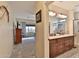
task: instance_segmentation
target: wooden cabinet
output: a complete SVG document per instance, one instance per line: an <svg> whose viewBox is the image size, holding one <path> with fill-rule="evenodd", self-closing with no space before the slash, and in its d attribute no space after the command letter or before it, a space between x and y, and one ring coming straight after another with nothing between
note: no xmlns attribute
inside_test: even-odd
<svg viewBox="0 0 79 59"><path fill-rule="evenodd" d="M57 56L65 52L66 51L67 51L73 48L74 46L74 37L72 36L68 36L70 37L66 37L54 39L50 40L49 38L49 54L50 58L56 57Z"/></svg>
<svg viewBox="0 0 79 59"><path fill-rule="evenodd" d="M22 30L23 29L20 29L16 28L16 35L15 44L21 43L22 41L22 34L21 36L22 32L21 34Z"/></svg>

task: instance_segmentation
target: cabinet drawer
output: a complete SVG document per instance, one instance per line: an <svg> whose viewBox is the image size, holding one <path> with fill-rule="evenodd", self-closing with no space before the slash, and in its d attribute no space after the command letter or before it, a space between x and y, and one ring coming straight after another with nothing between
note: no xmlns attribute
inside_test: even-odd
<svg viewBox="0 0 79 59"><path fill-rule="evenodd" d="M52 41L51 39L49 43L52 44L57 43L57 39L53 39Z"/></svg>
<svg viewBox="0 0 79 59"><path fill-rule="evenodd" d="M65 51L67 51L71 49L71 47L69 46L65 46L64 52Z"/></svg>
<svg viewBox="0 0 79 59"><path fill-rule="evenodd" d="M55 47L59 45L58 44L57 40L53 40L49 42L50 47L54 47L55 45Z"/></svg>
<svg viewBox="0 0 79 59"><path fill-rule="evenodd" d="M55 47L51 47L50 52L51 57L54 57L58 55L59 53L58 47L57 46Z"/></svg>

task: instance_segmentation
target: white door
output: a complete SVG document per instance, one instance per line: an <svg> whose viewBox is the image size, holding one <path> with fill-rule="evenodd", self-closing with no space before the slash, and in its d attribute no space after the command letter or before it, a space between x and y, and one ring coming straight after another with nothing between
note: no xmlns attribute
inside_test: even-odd
<svg viewBox="0 0 79 59"><path fill-rule="evenodd" d="M74 39L74 43L75 45L79 45L79 20L74 20L74 36L75 34Z"/></svg>

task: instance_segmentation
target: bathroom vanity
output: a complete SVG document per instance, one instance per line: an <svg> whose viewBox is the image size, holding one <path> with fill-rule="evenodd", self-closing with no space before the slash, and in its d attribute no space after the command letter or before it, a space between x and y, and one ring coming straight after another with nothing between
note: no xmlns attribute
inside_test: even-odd
<svg viewBox="0 0 79 59"><path fill-rule="evenodd" d="M52 58L57 56L73 48L74 46L74 38L73 34L64 34L66 35L53 36L49 36L49 57Z"/></svg>
<svg viewBox="0 0 79 59"><path fill-rule="evenodd" d="M73 48L74 46L74 37L73 32L71 33L68 27L69 27L69 25L68 21L69 23L68 19L68 15L67 15L63 13L62 14L62 10L60 13L55 12L57 11L49 10L49 39L48 37L49 41L49 57L52 58L57 56Z"/></svg>

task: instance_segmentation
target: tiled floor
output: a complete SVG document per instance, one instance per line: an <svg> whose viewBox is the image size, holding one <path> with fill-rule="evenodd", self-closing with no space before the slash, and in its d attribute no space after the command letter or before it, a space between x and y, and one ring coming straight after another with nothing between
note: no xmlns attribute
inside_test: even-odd
<svg viewBox="0 0 79 59"><path fill-rule="evenodd" d="M12 52L11 58L35 58L35 40L33 39L24 39L22 43L22 44L15 45L14 47L13 54ZM79 58L79 46L76 46L76 48L74 48L56 57L57 58Z"/></svg>
<svg viewBox="0 0 79 59"><path fill-rule="evenodd" d="M34 58L35 56L35 40L33 39L26 39L25 41L25 38L22 42L22 44L20 44L14 45L14 49L12 54L11 57L12 58Z"/></svg>
<svg viewBox="0 0 79 59"><path fill-rule="evenodd" d="M72 49L56 57L57 58L79 58L79 46L75 47L77 48L72 48Z"/></svg>

